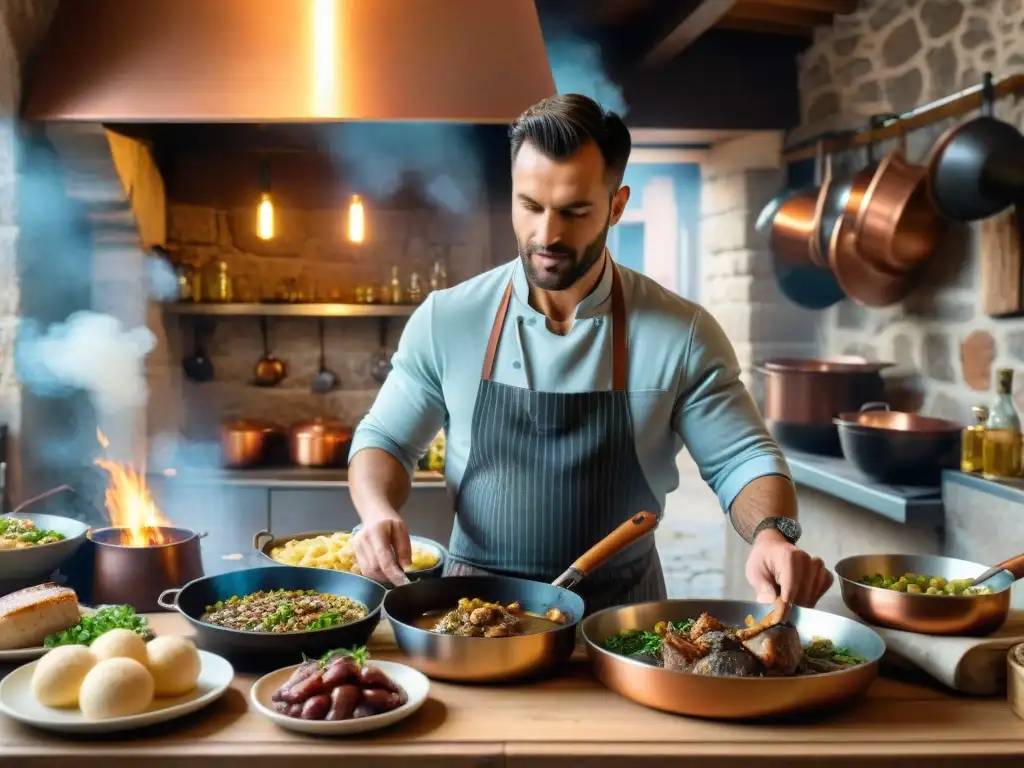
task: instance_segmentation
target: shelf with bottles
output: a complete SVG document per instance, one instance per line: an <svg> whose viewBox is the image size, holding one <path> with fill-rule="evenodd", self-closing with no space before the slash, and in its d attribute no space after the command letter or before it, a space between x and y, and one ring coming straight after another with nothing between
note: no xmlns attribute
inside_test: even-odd
<svg viewBox="0 0 1024 768"><path fill-rule="evenodd" d="M178 270L179 300L166 302L162 305L167 313L180 315L298 317L409 317L430 292L447 287L447 270L443 262L437 261L432 266L428 280L424 281L416 270L411 271L404 282L398 265L391 266L389 281L381 285L371 284L356 285L352 292L353 301L342 301L340 289L331 290L329 301L309 300L293 280L286 280L274 290L270 299L253 300L256 294L245 278L231 278L224 262L211 263L202 274L185 265Z"/></svg>

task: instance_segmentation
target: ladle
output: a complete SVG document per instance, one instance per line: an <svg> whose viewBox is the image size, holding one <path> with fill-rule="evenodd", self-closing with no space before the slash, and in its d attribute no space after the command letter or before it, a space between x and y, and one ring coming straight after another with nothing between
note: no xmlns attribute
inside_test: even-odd
<svg viewBox="0 0 1024 768"><path fill-rule="evenodd" d="M204 351L201 343L199 327L197 323L193 328L193 353L183 359L182 366L186 377L195 382L207 382L213 378L213 368L212 363Z"/></svg>
<svg viewBox="0 0 1024 768"><path fill-rule="evenodd" d="M319 320L319 368L311 383L311 390L313 393L322 394L329 392L337 388L339 381L338 375L326 367L325 346L325 323L323 319Z"/></svg>
<svg viewBox="0 0 1024 768"><path fill-rule="evenodd" d="M1008 573L1010 578L1011 583L1024 576L1024 554L1021 554L1004 561L990 568L978 576L971 582L971 586L980 586L984 583L1000 573ZM993 588L1002 588L1002 585Z"/></svg>
<svg viewBox="0 0 1024 768"><path fill-rule="evenodd" d="M264 351L262 356L258 361L255 368L254 385L264 387L274 387L286 376L286 368L284 363L273 355L270 349L266 317L260 317L260 324L263 341Z"/></svg>
<svg viewBox="0 0 1024 768"><path fill-rule="evenodd" d="M379 349L371 356L370 363L370 372L373 379L379 383L383 384L392 370L391 355L387 350L387 326L383 321L380 327Z"/></svg>

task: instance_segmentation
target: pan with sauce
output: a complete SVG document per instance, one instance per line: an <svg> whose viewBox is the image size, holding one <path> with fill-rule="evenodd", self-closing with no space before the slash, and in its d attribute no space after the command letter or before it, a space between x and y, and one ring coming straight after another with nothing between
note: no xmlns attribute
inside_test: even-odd
<svg viewBox="0 0 1024 768"><path fill-rule="evenodd" d="M416 619L415 626L435 633L473 637L507 637L551 631L565 624L571 619L558 609L550 609L545 616L525 611L517 601L505 605L495 602L487 602L478 598L461 598L454 610L443 609L426 612Z"/></svg>

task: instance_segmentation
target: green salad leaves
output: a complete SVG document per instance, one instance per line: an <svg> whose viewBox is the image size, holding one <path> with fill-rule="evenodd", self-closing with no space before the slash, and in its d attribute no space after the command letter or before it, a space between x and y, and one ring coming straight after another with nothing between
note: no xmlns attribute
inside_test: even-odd
<svg viewBox="0 0 1024 768"><path fill-rule="evenodd" d="M46 636L43 647L50 648L71 644L90 645L100 636L113 629L127 629L144 636L148 630L146 618L137 614L131 606L107 606L97 610L94 614L82 617L80 621L68 629Z"/></svg>

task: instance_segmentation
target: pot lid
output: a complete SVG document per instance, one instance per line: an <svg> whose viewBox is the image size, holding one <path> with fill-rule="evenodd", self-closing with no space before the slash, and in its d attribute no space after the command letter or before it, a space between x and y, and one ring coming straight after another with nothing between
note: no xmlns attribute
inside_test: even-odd
<svg viewBox="0 0 1024 768"><path fill-rule="evenodd" d="M276 431L283 431L282 427L278 424L269 420L258 418L241 418L224 422L222 426L226 431L259 431L263 432Z"/></svg>
<svg viewBox="0 0 1024 768"><path fill-rule="evenodd" d="M782 358L766 360L760 367L768 371L815 373L830 374L875 373L893 366L891 362L872 362L864 359L851 356L838 356L831 358Z"/></svg>
<svg viewBox="0 0 1024 768"><path fill-rule="evenodd" d="M105 122L218 122L408 121L508 123L529 106L556 93L534 0L136 0L61 0L27 92L25 118L36 120L79 120Z"/></svg>

